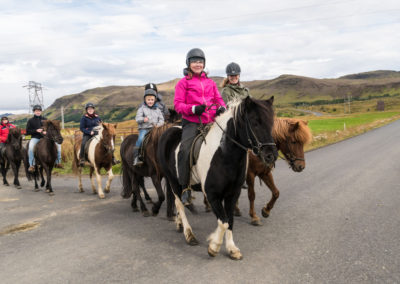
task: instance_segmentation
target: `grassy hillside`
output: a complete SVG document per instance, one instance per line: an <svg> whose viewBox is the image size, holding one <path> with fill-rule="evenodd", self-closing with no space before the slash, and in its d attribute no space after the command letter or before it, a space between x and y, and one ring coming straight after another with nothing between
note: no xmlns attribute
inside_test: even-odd
<svg viewBox="0 0 400 284"><path fill-rule="evenodd" d="M377 99L391 100L393 106L393 98L400 96L400 72L394 71L386 71L382 70L349 75L334 79L318 79L293 75L283 75L271 80L258 80L242 82L250 91L254 98L266 98L275 95L275 105L279 110L292 107L327 105L332 106L319 111L333 113L343 108L343 99L350 95L354 101L359 100L364 105L366 100L370 101L372 111ZM56 100L50 107L46 109L45 114L50 119L61 119L61 107L64 106L64 115L67 126L76 126L83 112L84 105L88 102L94 102L97 106L97 110L105 121L121 121L133 119L136 113L137 108L143 100L144 86L109 86L87 90L81 93L64 96ZM179 78L163 83L157 84L159 91L163 96L164 102L172 108L173 103L174 88ZM220 88L223 77L211 77ZM396 100L394 106L398 105Z"/></svg>

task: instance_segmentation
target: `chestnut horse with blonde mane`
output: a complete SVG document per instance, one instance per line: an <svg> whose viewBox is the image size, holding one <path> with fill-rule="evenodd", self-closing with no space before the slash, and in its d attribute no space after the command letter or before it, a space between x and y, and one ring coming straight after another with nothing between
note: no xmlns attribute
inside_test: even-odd
<svg viewBox="0 0 400 284"><path fill-rule="evenodd" d="M90 177L93 194L98 193L99 198L104 199L105 197L104 193L110 193L110 186L114 176L112 170L112 156L115 149L115 137L116 135L115 130L118 124L102 123L93 129L99 133L93 136L88 142L88 150L87 161L90 167ZM79 162L79 157L82 139L82 135L75 135L74 153L73 170L75 174L78 174L79 182L79 191L84 192L82 185L81 176L82 168ZM102 187L100 170L103 168L107 171L108 178L104 192L103 191ZM93 178L93 173L95 173L97 181L97 191Z"/></svg>
<svg viewBox="0 0 400 284"><path fill-rule="evenodd" d="M303 171L305 167L304 150L304 146L312 141L312 136L310 130L305 121L297 119L283 118L275 118L272 131L272 135L278 150L280 150L284 156L283 159L285 159L294 172L299 172ZM256 214L254 208L255 193L254 188L254 180L257 175L268 187L272 191L272 196L270 200L262 210L262 214L265 218L269 216L270 212L279 196L279 191L274 182L270 167L266 167L256 156L249 152L249 163L246 180L248 187L248 196L250 203L249 215L251 216L251 224L256 225L261 225L260 219ZM235 214L237 215L241 214L239 209L236 205Z"/></svg>

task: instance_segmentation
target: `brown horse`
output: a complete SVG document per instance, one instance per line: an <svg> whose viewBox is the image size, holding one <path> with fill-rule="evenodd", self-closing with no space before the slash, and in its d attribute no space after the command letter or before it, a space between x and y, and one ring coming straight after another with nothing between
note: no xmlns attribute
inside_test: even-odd
<svg viewBox="0 0 400 284"><path fill-rule="evenodd" d="M3 181L4 185L9 186L8 182L6 178L10 164L14 174L14 180L13 185L18 189L22 188L21 187L18 177L19 171L20 166L23 159L22 152L22 141L21 130L18 128L10 128L8 136L5 145L4 153L0 153L0 164L1 170L3 177Z"/></svg>
<svg viewBox="0 0 400 284"><path fill-rule="evenodd" d="M35 184L35 191L38 191L38 186L37 182L40 173L42 181L40 186L44 186L45 182L43 175L43 170L45 171L47 183L46 184L46 191L50 195L54 195L51 183L51 174L57 158L57 147L55 143L62 144L63 140L60 131L60 121L54 120L43 120L43 129L46 133L44 137L37 143L34 150L35 166L34 178ZM28 156L27 158L28 152L27 150L25 153L25 159L27 162ZM25 163L26 170L30 163ZM29 148L29 145L26 147ZM29 180L29 174L28 177Z"/></svg>
<svg viewBox="0 0 400 284"><path fill-rule="evenodd" d="M115 139L116 134L115 130L118 124L102 123L94 129L99 133L88 141L88 161L90 168L90 177L93 194L98 193L99 198L103 199L105 197L104 193L109 193L112 180L114 176L112 170L112 155L114 151ZM79 182L79 191L84 192L82 185L81 176L82 168L79 163L79 157L82 139L81 135L75 135L74 152L74 159L72 167L75 174L78 174ZM108 172L108 178L104 192L102 188L101 177L100 171L102 167ZM93 178L93 171L96 175L97 183L97 191Z"/></svg>
<svg viewBox="0 0 400 284"><path fill-rule="evenodd" d="M300 172L305 169L304 149L304 145L310 142L312 138L310 130L305 121L297 119L283 118L275 118L274 122L274 126L272 131L272 135L277 147L283 154L285 159L294 172ZM271 199L262 210L262 214L265 218L269 216L270 212L279 196L279 189L275 186L271 170L271 168L267 167L254 155L250 153L249 156L249 163L246 181L248 185L248 196L250 203L249 215L251 216L251 224L256 225L261 225L260 219L256 214L254 208L255 193L254 188L254 182L256 175L268 186L272 193L272 197ZM235 214L241 214L239 209L236 205Z"/></svg>
<svg viewBox="0 0 400 284"><path fill-rule="evenodd" d="M159 138L166 129L170 128L174 124L166 124L159 127L154 127L147 135L145 139L146 143L144 151L144 162L142 166L133 166L133 150L138 136L137 134L133 134L126 137L121 145L120 151L122 162L123 190L121 194L123 198L128 198L133 194L131 206L133 211L139 211L137 207L136 201L139 200L141 213L146 217L150 215L140 195L140 188L141 186L146 197L148 196L147 192L144 186L144 177L151 177L153 183L156 189L158 197L158 201L153 204L152 211L153 216L157 215L162 204L165 198L161 183L163 176L158 162L157 153ZM167 218L173 218L173 196L167 192L167 198L172 199L167 204ZM149 196L145 199L151 200Z"/></svg>

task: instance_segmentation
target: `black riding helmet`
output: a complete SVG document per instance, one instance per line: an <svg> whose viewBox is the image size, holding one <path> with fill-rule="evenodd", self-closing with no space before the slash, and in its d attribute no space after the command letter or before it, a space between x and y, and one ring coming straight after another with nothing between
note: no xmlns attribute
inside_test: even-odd
<svg viewBox="0 0 400 284"><path fill-rule="evenodd" d="M228 64L226 68L226 74L229 76L240 75L241 71L241 69L239 65L237 63L233 62L229 64Z"/></svg>
<svg viewBox="0 0 400 284"><path fill-rule="evenodd" d="M7 116L3 116L2 118L1 116L1 121L4 120L9 120Z"/></svg>
<svg viewBox="0 0 400 284"><path fill-rule="evenodd" d="M37 104L38 105L34 105L32 109L33 111L38 110L42 111L42 106Z"/></svg>
<svg viewBox="0 0 400 284"><path fill-rule="evenodd" d="M204 62L204 68L205 66L206 60L204 52L201 49L197 48L193 48L187 53L186 60L186 64L188 68L190 65L190 59L202 59Z"/></svg>
<svg viewBox="0 0 400 284"><path fill-rule="evenodd" d="M148 96L154 96L156 100L157 98L157 92L153 89L149 89L145 90L145 91L143 99L144 97L144 99Z"/></svg>
<svg viewBox="0 0 400 284"><path fill-rule="evenodd" d="M95 105L93 103L89 102L85 105L85 109L86 111L89 107L93 107L91 108L95 109Z"/></svg>

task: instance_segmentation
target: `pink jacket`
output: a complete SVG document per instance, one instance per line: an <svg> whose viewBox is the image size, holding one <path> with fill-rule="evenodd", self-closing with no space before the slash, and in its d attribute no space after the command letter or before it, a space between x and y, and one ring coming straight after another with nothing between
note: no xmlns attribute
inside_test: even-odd
<svg viewBox="0 0 400 284"><path fill-rule="evenodd" d="M207 108L205 112L201 116L202 123L207 124L213 122L217 108L221 106L226 107L222 98L214 81L206 77L206 76L203 72L200 77L193 75L192 79L187 79L190 77L185 77L180 80L175 87L174 107L177 112L182 114L182 118L183 118L189 121L199 123L199 119L197 115L193 114L192 109L193 106L205 104ZM209 110L208 107L212 107Z"/></svg>

